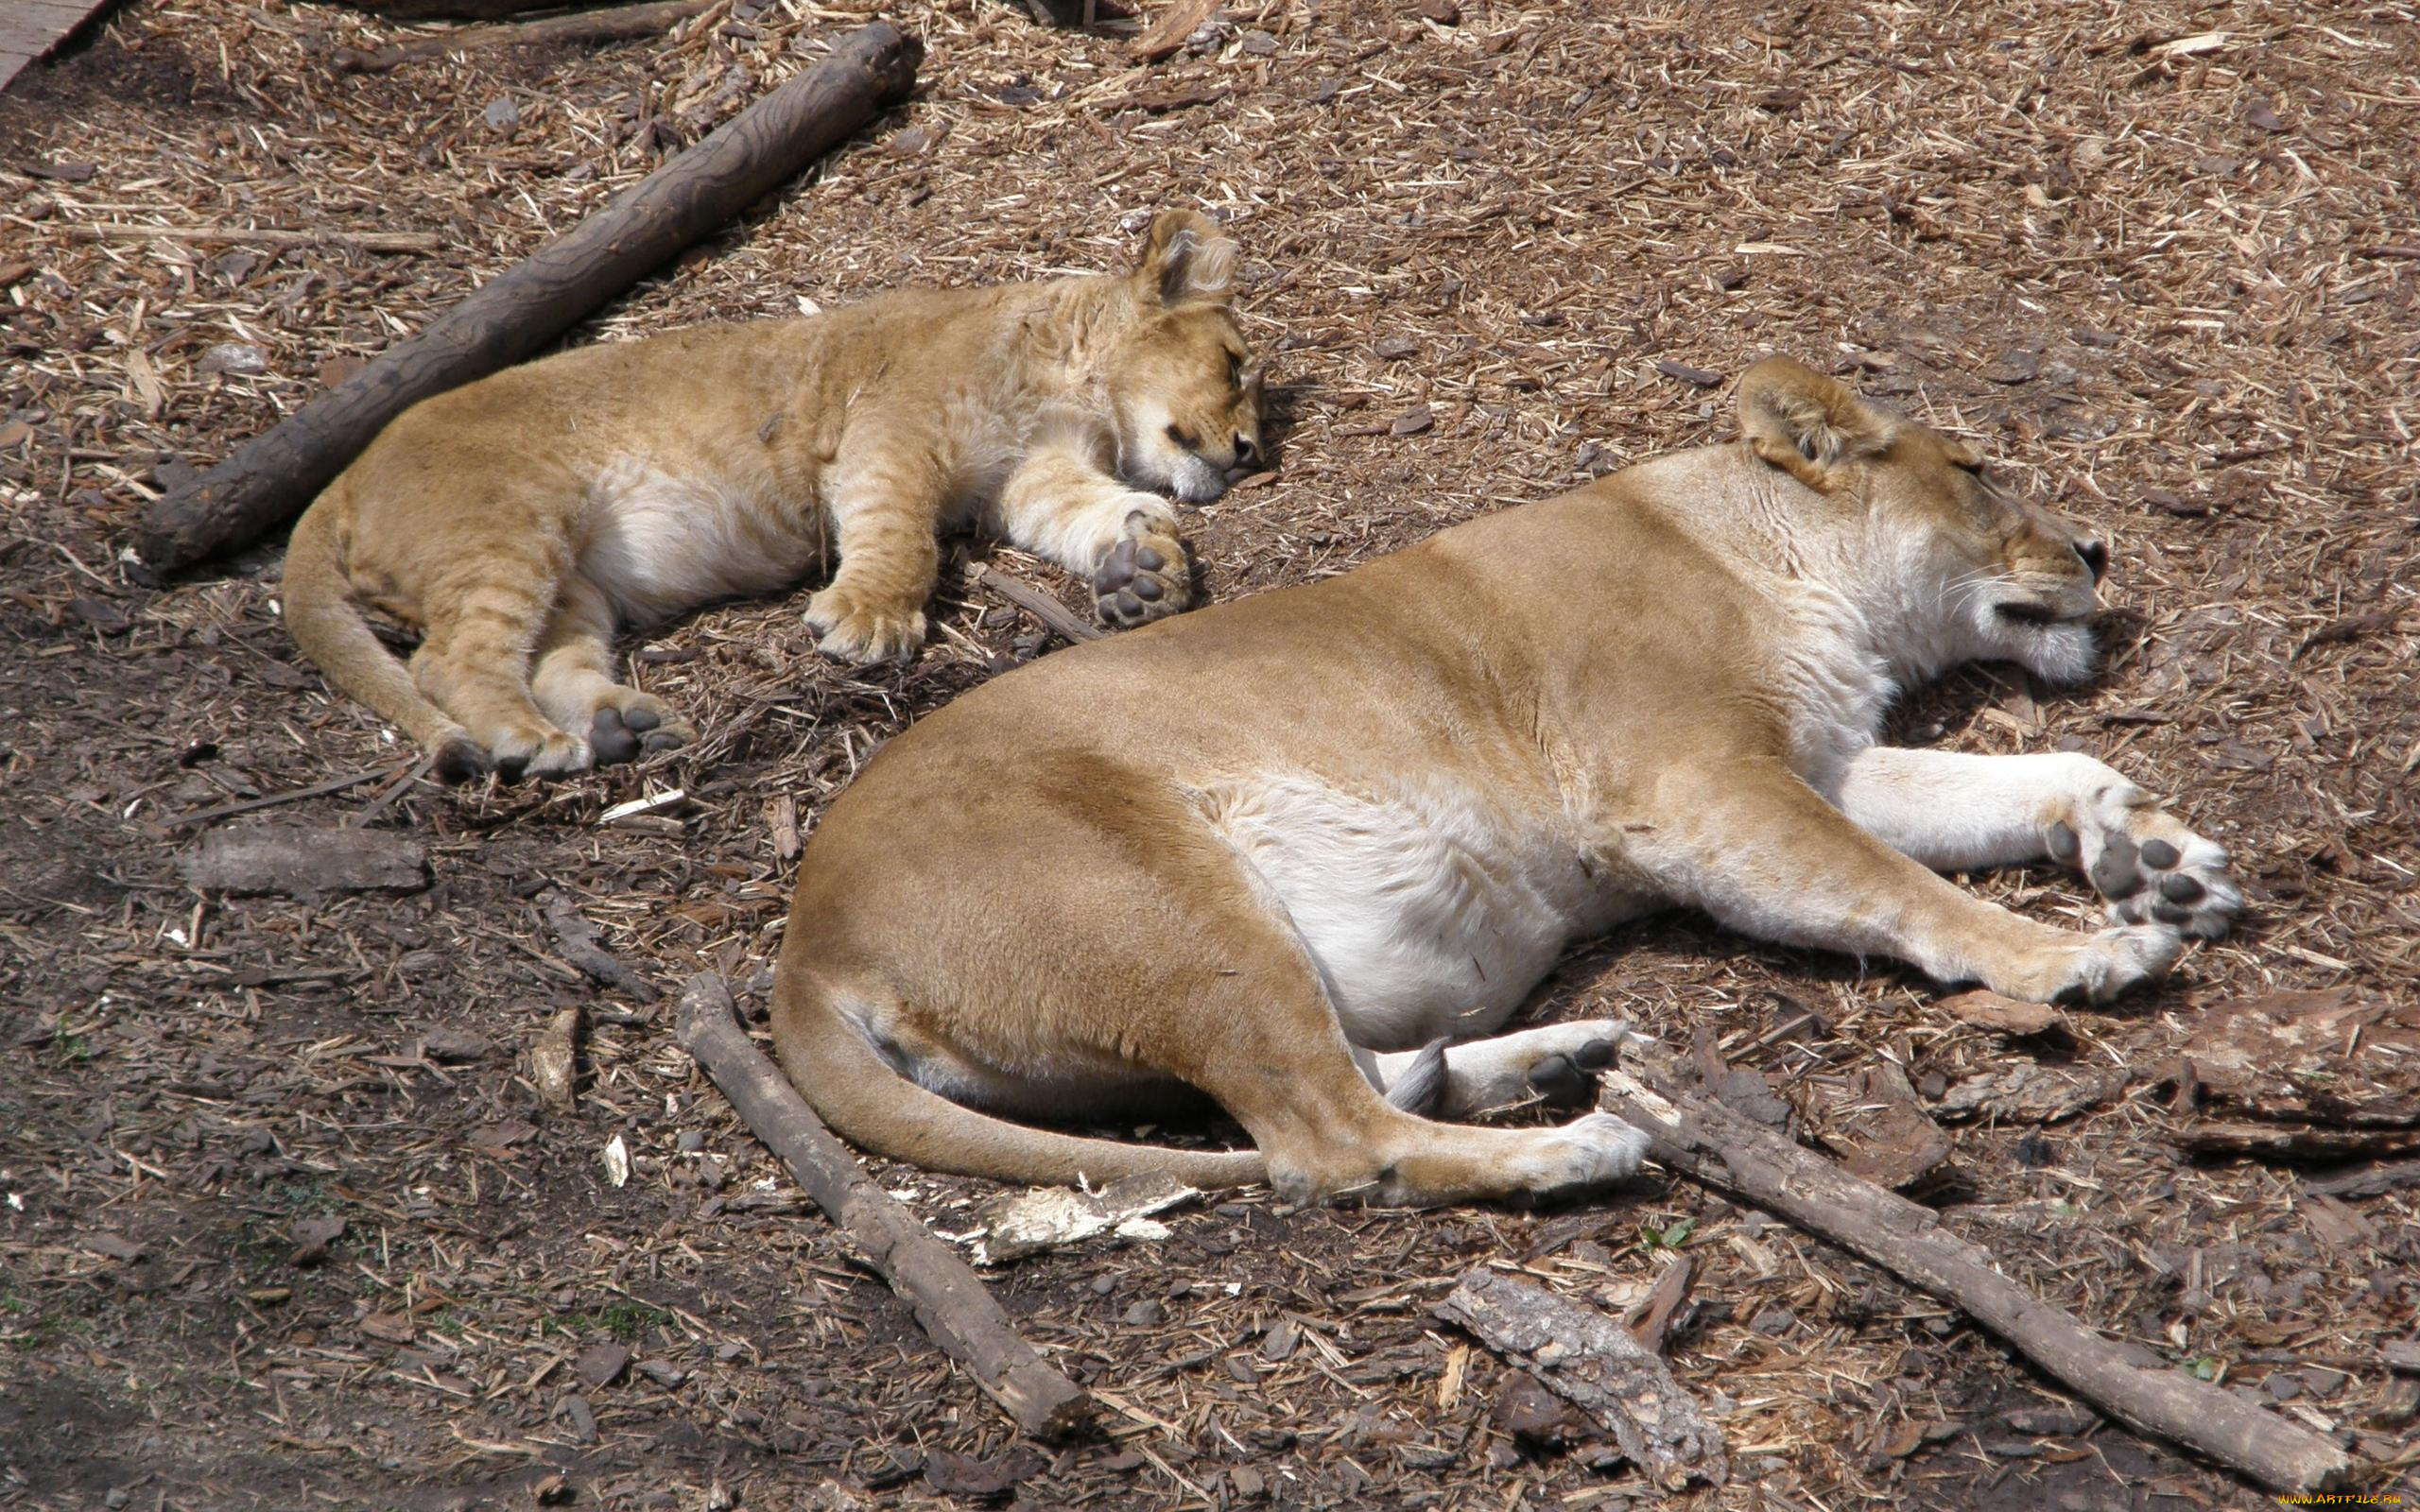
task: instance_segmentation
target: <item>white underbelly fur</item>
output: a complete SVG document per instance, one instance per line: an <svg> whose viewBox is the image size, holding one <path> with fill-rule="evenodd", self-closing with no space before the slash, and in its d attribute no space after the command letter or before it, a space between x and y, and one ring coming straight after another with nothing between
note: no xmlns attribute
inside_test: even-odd
<svg viewBox="0 0 2420 1512"><path fill-rule="evenodd" d="M717 598L763 593L794 583L812 566L821 549L821 509L812 500L794 507L773 498L777 484L769 469L751 470L755 475L675 474L641 458L614 463L591 481L579 561L583 574L612 599L625 622L648 624Z"/></svg>
<svg viewBox="0 0 2420 1512"><path fill-rule="evenodd" d="M1461 784L1439 780L1393 784L1391 791L1364 798L1305 776L1263 778L1221 785L1205 794L1207 818L1283 908L1319 967L1348 1039L1357 1046L1390 1050L1490 1032L1508 1018L1576 934L1602 926L1601 906L1575 850Z"/></svg>

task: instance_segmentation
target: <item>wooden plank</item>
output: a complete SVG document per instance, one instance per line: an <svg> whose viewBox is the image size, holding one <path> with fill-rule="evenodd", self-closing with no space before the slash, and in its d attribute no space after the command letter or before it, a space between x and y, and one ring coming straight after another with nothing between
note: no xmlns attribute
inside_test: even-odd
<svg viewBox="0 0 2420 1512"><path fill-rule="evenodd" d="M0 90L4 90L26 66L46 55L95 15L114 4L116 0L10 0L0 8Z"/></svg>

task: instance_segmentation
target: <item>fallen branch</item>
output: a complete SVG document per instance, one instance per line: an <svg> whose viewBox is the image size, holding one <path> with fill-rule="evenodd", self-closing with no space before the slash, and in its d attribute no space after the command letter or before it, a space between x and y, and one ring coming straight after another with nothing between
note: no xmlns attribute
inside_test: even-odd
<svg viewBox="0 0 2420 1512"><path fill-rule="evenodd" d="M156 226L135 223L105 222L70 227L68 232L70 240L91 242L161 239L288 249L324 245L387 254L433 253L441 249L441 239L434 233L270 229L267 228Z"/></svg>
<svg viewBox="0 0 2420 1512"><path fill-rule="evenodd" d="M1106 631L1077 617L1058 600L987 564L975 564L969 567L969 576L1028 612L1048 628L1072 644L1106 638Z"/></svg>
<svg viewBox="0 0 2420 1512"><path fill-rule="evenodd" d="M1720 1191L1765 1209L1893 1273L1910 1284L1955 1304L2109 1415L2137 1430L2177 1441L2280 1491L2323 1490L2339 1483L2352 1468L2348 1456L2327 1439L2102 1335L1999 1272L1988 1251L1942 1228L1934 1212L1860 1178L1708 1098L1683 1091L1651 1089L1629 1074L1606 1073L1599 1105L1651 1135L1654 1160Z"/></svg>
<svg viewBox="0 0 2420 1512"><path fill-rule="evenodd" d="M658 0L654 3L623 6L517 24L461 27L435 35L413 38L372 52L339 47L333 56L337 70L348 73L382 73L415 60L496 46L579 44L625 40L659 35L681 21L700 15L717 0Z"/></svg>
<svg viewBox="0 0 2420 1512"><path fill-rule="evenodd" d="M846 1230L890 1286L909 1305L925 1332L960 1364L1025 1433L1041 1437L1067 1436L1091 1419L1094 1399L1049 1365L1013 1330L980 1280L958 1254L873 1182L772 1063L754 1046L734 1018L728 988L717 973L693 975L681 996L675 1036L731 1100L744 1122L786 1165L835 1224Z"/></svg>
<svg viewBox="0 0 2420 1512"><path fill-rule="evenodd" d="M1671 1375L1664 1360L1607 1314L1567 1300L1540 1285L1483 1269L1473 1269L1435 1309L1437 1314L1467 1329L1500 1352L1517 1357L1545 1385L1584 1410L1612 1435L1625 1455L1665 1490L1679 1490L1695 1479L1720 1486L1728 1479L1724 1439Z"/></svg>
<svg viewBox="0 0 2420 1512"><path fill-rule="evenodd" d="M785 84L596 215L480 288L413 338L391 349L196 480L164 495L148 508L136 534L137 566L156 578L244 541L298 513L398 414L419 401L535 354L596 308L791 177L913 86L922 44L877 21L841 40L823 61Z"/></svg>

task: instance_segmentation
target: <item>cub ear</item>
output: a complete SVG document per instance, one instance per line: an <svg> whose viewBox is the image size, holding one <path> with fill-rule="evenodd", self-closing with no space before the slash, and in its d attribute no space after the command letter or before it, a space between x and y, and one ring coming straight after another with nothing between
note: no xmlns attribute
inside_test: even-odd
<svg viewBox="0 0 2420 1512"><path fill-rule="evenodd" d="M1888 416L1865 404L1848 387L1789 358L1772 357L1757 364L1742 377L1737 393L1742 435L1760 460L1789 472L1811 488L1829 492L1839 480L1836 469L1843 462L1879 455L1890 445L1893 427Z"/></svg>
<svg viewBox="0 0 2420 1512"><path fill-rule="evenodd" d="M1169 308L1195 301L1225 304L1232 300L1236 270L1240 253L1239 244L1213 220L1190 210L1161 211L1151 225L1135 276L1148 297Z"/></svg>

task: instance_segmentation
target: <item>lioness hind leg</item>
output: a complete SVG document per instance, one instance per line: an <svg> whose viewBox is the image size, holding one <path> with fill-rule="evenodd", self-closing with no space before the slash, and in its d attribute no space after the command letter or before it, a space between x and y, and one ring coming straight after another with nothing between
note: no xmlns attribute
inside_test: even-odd
<svg viewBox="0 0 2420 1512"><path fill-rule="evenodd" d="M617 618L607 597L577 574L567 580L560 604L538 651L530 686L537 703L549 720L565 730L585 730L597 765L613 765L694 742L695 732L666 701L614 680L611 644Z"/></svg>
<svg viewBox="0 0 2420 1512"><path fill-rule="evenodd" d="M1594 1104L1597 1074L1613 1064L1622 1044L1645 1042L1627 1023L1613 1021L1584 1021L1538 1026L1443 1048L1442 1074L1425 1097L1404 1078L1419 1076L1426 1051L1358 1056L1377 1088L1399 1108L1456 1120L1539 1098L1555 1108L1579 1108Z"/></svg>
<svg viewBox="0 0 2420 1512"><path fill-rule="evenodd" d="M1595 1114L1551 1128L1487 1128L1430 1121L1390 1105L1363 1074L1315 977L1306 968L1282 981L1263 981L1254 1006L1203 1017L1220 1025L1212 1060L1172 1069L1219 1101L1251 1134L1266 1158L1271 1184L1288 1199L1357 1198L1385 1205L1415 1206L1554 1194L1601 1185L1634 1173L1648 1144L1645 1135L1609 1115Z"/></svg>

